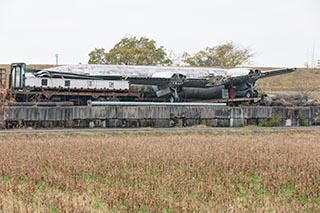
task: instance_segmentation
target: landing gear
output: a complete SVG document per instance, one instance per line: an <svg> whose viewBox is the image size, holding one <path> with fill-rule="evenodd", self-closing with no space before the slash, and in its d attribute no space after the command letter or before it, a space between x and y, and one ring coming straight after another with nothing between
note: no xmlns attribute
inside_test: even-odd
<svg viewBox="0 0 320 213"><path fill-rule="evenodd" d="M169 99L170 103L179 102L180 102L180 100L178 92L178 88L170 88L172 92Z"/></svg>
<svg viewBox="0 0 320 213"><path fill-rule="evenodd" d="M171 103L180 102L180 98L178 97L174 97L176 96L171 95L169 99L170 104Z"/></svg>
<svg viewBox="0 0 320 213"><path fill-rule="evenodd" d="M246 93L245 92L245 97L248 98L253 98L258 96L258 90L257 92L255 82L251 83L247 83L248 89Z"/></svg>

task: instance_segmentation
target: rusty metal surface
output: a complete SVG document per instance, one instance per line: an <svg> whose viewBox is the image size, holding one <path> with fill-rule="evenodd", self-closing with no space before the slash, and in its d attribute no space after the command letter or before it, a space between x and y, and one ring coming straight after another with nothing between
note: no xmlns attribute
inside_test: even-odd
<svg viewBox="0 0 320 213"><path fill-rule="evenodd" d="M86 96L95 98L102 97L126 97L139 98L138 94L130 92L127 91L129 90L91 90L91 91L86 89L80 90L66 90L62 89L52 90L47 90L43 89L40 91L28 91L24 88L21 90L11 90L9 94L13 97L17 95L33 96L36 95L44 95L49 101L52 96L57 96L64 97L62 96L88 97Z"/></svg>
<svg viewBox="0 0 320 213"><path fill-rule="evenodd" d="M10 102L9 101L8 106L18 106L25 107L29 106L38 107L36 106L40 107L42 106L46 107L45 106L49 107L66 106L74 106L74 103L72 102Z"/></svg>

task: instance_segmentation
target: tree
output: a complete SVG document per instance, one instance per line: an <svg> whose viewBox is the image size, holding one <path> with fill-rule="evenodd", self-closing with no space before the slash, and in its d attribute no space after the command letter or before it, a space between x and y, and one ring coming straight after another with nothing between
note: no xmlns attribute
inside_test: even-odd
<svg viewBox="0 0 320 213"><path fill-rule="evenodd" d="M211 47L207 47L203 50L200 51L192 56L191 54L187 53L183 53L183 62L191 66L217 67L232 68L245 63L249 62L249 60L253 55L249 49L241 49L237 46L232 43L234 42L228 42L228 43L221 45Z"/></svg>
<svg viewBox="0 0 320 213"><path fill-rule="evenodd" d="M103 55L100 51L104 49L96 49L89 54L90 58L89 63L92 62L94 63L103 61L104 64L133 65L169 65L173 62L168 58L163 45L158 48L156 46L156 41L152 40L145 37L142 37L138 39L135 37L126 37L116 44L110 51L106 53L103 50Z"/></svg>
<svg viewBox="0 0 320 213"><path fill-rule="evenodd" d="M104 64L106 63L105 54L105 49L103 48L97 49L99 48L95 48L94 50L89 53L89 56L90 58L88 62L90 64Z"/></svg>

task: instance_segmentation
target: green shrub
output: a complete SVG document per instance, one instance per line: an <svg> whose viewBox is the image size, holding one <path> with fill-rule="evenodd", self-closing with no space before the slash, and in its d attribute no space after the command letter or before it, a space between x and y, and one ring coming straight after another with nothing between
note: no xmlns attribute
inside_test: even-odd
<svg viewBox="0 0 320 213"><path fill-rule="evenodd" d="M299 118L299 122L300 126L307 126L307 120L303 115Z"/></svg>

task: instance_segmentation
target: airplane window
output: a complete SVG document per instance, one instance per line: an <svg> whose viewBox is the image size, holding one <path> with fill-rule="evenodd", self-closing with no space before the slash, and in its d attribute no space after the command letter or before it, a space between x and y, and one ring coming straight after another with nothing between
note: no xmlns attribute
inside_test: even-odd
<svg viewBox="0 0 320 213"><path fill-rule="evenodd" d="M70 86L70 80L65 80L65 86L68 87Z"/></svg>
<svg viewBox="0 0 320 213"><path fill-rule="evenodd" d="M11 76L12 74L11 84L14 88L15 86L15 80L16 70L14 66L12 69L12 71Z"/></svg>
<svg viewBox="0 0 320 213"><path fill-rule="evenodd" d="M48 84L48 80L46 79L42 79L41 84L43 86L47 86Z"/></svg>
<svg viewBox="0 0 320 213"><path fill-rule="evenodd" d="M19 87L20 87L20 75L21 73L20 72L21 70L19 66L17 66L15 71L15 75L16 85L14 86Z"/></svg>

